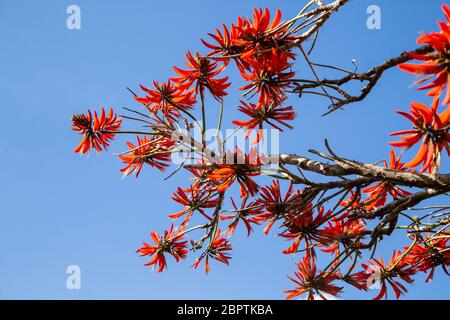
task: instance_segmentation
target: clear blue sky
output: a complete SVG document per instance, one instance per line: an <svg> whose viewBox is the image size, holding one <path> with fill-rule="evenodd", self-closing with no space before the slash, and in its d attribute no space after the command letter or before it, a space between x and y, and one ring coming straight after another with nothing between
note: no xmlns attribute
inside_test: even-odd
<svg viewBox="0 0 450 320"><path fill-rule="evenodd" d="M284 299L282 290L292 287L287 277L294 270L293 259L280 253L288 245L283 239L262 236L261 228L248 240L239 229L233 241L233 259L229 267L214 264L210 275L190 267L191 260L181 264L169 263L169 272L158 274L143 266L146 260L134 253L152 230L161 230L169 225L167 214L175 212L180 208L169 199L176 186L188 184L183 174L164 183L164 176L155 170L144 170L139 179L129 178L121 180L121 161L109 153L80 157L71 152L80 139L70 129L70 116L88 108L136 106L125 88L165 79L173 74L170 67L183 64L185 50L203 50L198 39L221 24L234 22L237 15L250 15L254 7L281 8L285 18L294 16L306 1L103 1L42 1L0 0L0 90L2 117L2 133L0 140L1 171L0 232L0 298L75 299L176 299L245 298ZM283 135L282 151L305 154L309 148L323 149L323 138L329 138L336 151L348 157L368 161L380 160L388 156L388 133L407 128L408 122L392 112L399 107L405 111L412 100L429 103L422 93L410 88L412 77L395 70L386 74L375 91L365 101L325 118L320 117L328 105L325 99L308 97L290 100L298 107L295 131ZM414 48L418 32L437 30L436 19L443 19L438 0L352 1L330 20L322 32L313 57L314 61L351 68L351 60L355 57L361 71L405 50ZM422 275L410 289L409 298L450 298L450 281L438 271L432 284L424 285ZM82 290L66 290L66 268L74 263L82 269ZM371 4L380 5L382 12L382 30L366 29L366 8ZM82 13L82 30L66 29L66 8L71 4L79 5ZM228 126L236 114L235 106L239 96L235 89L226 100ZM110 151L118 152L124 149L124 139L117 139ZM402 237L391 239L387 249L403 245ZM361 298L357 291L349 289L343 298ZM450 169L447 157L443 170Z"/></svg>

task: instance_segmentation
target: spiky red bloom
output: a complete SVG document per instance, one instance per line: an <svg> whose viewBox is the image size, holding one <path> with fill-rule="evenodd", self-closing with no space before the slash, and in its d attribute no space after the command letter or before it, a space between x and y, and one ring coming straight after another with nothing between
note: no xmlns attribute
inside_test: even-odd
<svg viewBox="0 0 450 320"><path fill-rule="evenodd" d="M284 121L289 121L295 119L295 114L294 107L290 106L286 107L282 107L274 104L268 105L256 105L252 103L247 104L242 100L238 111L240 111L249 116L251 119L244 121L240 121L236 120L232 121L235 125L247 128L245 137L248 138L251 133L254 129L257 129L257 133L255 138L253 144L257 143L263 139L263 124L266 123L282 132L284 130L274 122L278 123L292 129L293 127Z"/></svg>
<svg viewBox="0 0 450 320"><path fill-rule="evenodd" d="M330 217L333 213L330 211L325 211L324 207L317 208L317 215L314 214L314 210L311 205L309 205L300 212L293 212L284 217L284 221L283 225L287 228L279 235L290 240L294 240L290 247L283 251L284 254L291 254L296 253L302 240L304 240L306 244L306 249L311 249L313 240L322 243L326 243L327 240L323 232L323 229L319 229Z"/></svg>
<svg viewBox="0 0 450 320"><path fill-rule="evenodd" d="M418 89L423 90L431 89L427 92L429 96L439 97L446 88L447 86L447 93L443 101L443 105L450 103L450 92L449 87L450 79L449 75L450 57L450 7L443 5L442 8L448 23L440 21L438 23L441 29L441 32L435 32L418 37L417 44L429 44L434 50L432 53L423 55L421 54L406 53L410 58L425 61L421 64L415 64L405 63L399 65L400 69L412 74L425 75L416 83L422 83L434 78L434 80L425 85L419 87Z"/></svg>
<svg viewBox="0 0 450 320"><path fill-rule="evenodd" d="M203 259L205 258L205 270L207 273L211 270L209 264L209 258L211 258L228 265L231 257L228 253L232 248L230 243L228 240L221 236L221 232L219 228L215 234L213 240L210 245L204 253L194 262L193 267L197 268Z"/></svg>
<svg viewBox="0 0 450 320"><path fill-rule="evenodd" d="M253 13L253 19L238 17L236 24L232 24L230 29L223 25L223 32L216 28L216 34L208 33L216 43L214 44L207 42L202 39L203 44L212 50L211 55L218 54L223 56L220 60L227 62L232 56L240 67L248 65L244 59L249 56L254 54L259 50L264 50L276 47L286 47L286 51L291 47L291 43L299 37L292 35L289 31L289 26L280 24L282 15L280 10L277 10L272 21L270 11L267 9L255 9Z"/></svg>
<svg viewBox="0 0 450 320"><path fill-rule="evenodd" d="M231 201L235 211L238 213L230 215L220 215L220 219L223 220L233 219L232 223L227 227L226 231L229 237L233 235L240 220L243 222L247 230L247 236L249 236L252 230L252 224L258 225L262 222L266 220L262 213L262 207L255 202L251 202L246 204L247 199L243 199L241 206L238 209L234 201L231 197Z"/></svg>
<svg viewBox="0 0 450 320"><path fill-rule="evenodd" d="M288 54L280 50L273 48L271 51L263 53L259 55L250 57L246 60L249 64L249 69L240 69L240 73L244 80L245 80L251 83L239 88L241 90L248 90L248 93L252 92L259 95L258 105L269 105L273 104L277 105L284 101L286 97L284 91L286 88L290 87L290 79L294 77L295 73L287 70L292 66L288 61Z"/></svg>
<svg viewBox="0 0 450 320"><path fill-rule="evenodd" d="M185 64L190 70L184 70L177 67L172 67L179 76L179 77L170 78L172 79L180 90L187 90L193 87L195 88L195 93L200 92L203 94L205 87L209 90L213 97L219 100L222 97L227 95L226 90L232 83L227 83L228 77L218 78L214 78L219 74L220 74L225 67L225 65L218 67L218 62L211 61L211 60L201 56L197 52L194 58L189 51L186 55L187 60Z"/></svg>
<svg viewBox="0 0 450 320"><path fill-rule="evenodd" d="M316 266L315 259L306 254L302 260L302 261L296 264L298 271L294 273L294 277L287 277L296 284L293 290L285 290L284 292L288 294L287 299L291 299L308 292L307 300L314 300L314 295L319 295L323 300L327 300L325 296L321 293L325 293L336 297L342 291L342 287L339 287L332 282L341 279L341 275L337 270L332 273L328 272L318 272Z"/></svg>
<svg viewBox="0 0 450 320"><path fill-rule="evenodd" d="M411 194L410 192L404 190L389 182L381 182L374 185L363 190L363 192L369 195L368 199L364 200L366 210L373 210L380 207L384 206L387 200L387 196L389 195L395 200L399 198L407 196ZM386 161L383 161L385 167L396 170L405 170L405 165L401 161L400 155L397 159L395 152L391 150L390 154L390 158L389 167Z"/></svg>
<svg viewBox="0 0 450 320"><path fill-rule="evenodd" d="M196 102L194 89L188 90L183 90L174 86L175 85L169 80L160 84L156 81L153 80L154 90L152 90L140 85L141 89L147 94L145 97L141 97L135 96L135 100L143 104L153 113L160 111L167 117L179 117L180 113L177 111L190 109Z"/></svg>
<svg viewBox="0 0 450 320"><path fill-rule="evenodd" d="M175 231L172 224L169 230L165 230L163 236L159 236L157 232L151 232L150 236L156 245L151 245L147 243L143 242L143 247L139 248L136 252L140 253L140 256L153 256L149 262L145 264L145 266L158 265L158 272L162 272L163 270L167 268L166 258L163 254L168 253L173 256L177 263L181 259L185 259L188 252L187 248L187 241L180 241L185 237L182 233L182 229Z"/></svg>
<svg viewBox="0 0 450 320"><path fill-rule="evenodd" d="M365 226L362 222L355 220L350 220L346 221L342 220L337 220L332 222L328 221L328 226L324 228L322 232L322 236L326 238L324 245L326 248L322 249L323 252L331 253L338 257L341 252L341 245L345 251L351 248L355 245L359 245L363 234L365 230Z"/></svg>
<svg viewBox="0 0 450 320"><path fill-rule="evenodd" d="M445 273L450 276L447 267L450 266L450 248L447 243L449 239L445 237L439 238L438 234L436 239L430 239L429 234L423 241L416 243L406 257L406 262L415 266L420 271L426 272L431 270L426 280L427 283L432 280L434 274L435 268L441 266Z"/></svg>
<svg viewBox="0 0 450 320"><path fill-rule="evenodd" d="M252 197L259 191L259 186L253 181L252 177L260 175L260 170L261 162L256 149L251 149L248 154L243 154L240 150L236 148L236 152L227 154L226 159L227 163L221 164L217 164L218 168L207 175L208 179L217 185L216 190L218 192L223 192L229 188L236 180L239 184L241 197L243 198L249 193Z"/></svg>
<svg viewBox="0 0 450 320"><path fill-rule="evenodd" d="M281 26L280 21L281 23L282 13L278 8L272 21L270 21L271 17L270 12L266 7L264 10L260 9L254 9L253 16L253 20L246 18L247 19L238 18L238 22L235 27L240 31L240 38L235 39L234 43L243 47L244 51L242 57L243 58L247 57L255 53L259 49L264 49L285 46L289 41L293 39L288 32L289 26L285 25Z"/></svg>
<svg viewBox="0 0 450 320"><path fill-rule="evenodd" d="M164 172L166 167L169 166L169 162L171 161L171 150L175 144L172 140L165 138L146 137L140 138L138 135L137 140L137 146L130 142L126 142L130 149L125 153L120 155L119 156L126 166L119 170L126 176L135 173L137 179L144 164L147 164Z"/></svg>
<svg viewBox="0 0 450 320"><path fill-rule="evenodd" d="M96 111L94 111L94 117L89 109L87 114L78 114L72 116L72 130L76 131L83 136L82 140L78 146L74 150L74 152L84 154L90 151L91 148L101 151L109 146L109 141L113 139L115 135L113 131L117 131L120 127L122 120L115 114L111 108L107 116L103 107L99 118Z"/></svg>
<svg viewBox="0 0 450 320"><path fill-rule="evenodd" d="M367 264L361 264L364 270L363 273L367 275L368 282L372 277L375 281L380 283L381 287L379 294L373 300L379 300L386 296L387 298L387 284L389 284L394 291L397 299L399 298L401 294L405 294L407 291L406 287L398 281L401 280L410 284L415 281L410 277L416 273L415 269L410 266L406 261L401 251L398 252L394 251L391 260L387 265L384 263L382 258L369 260Z"/></svg>
<svg viewBox="0 0 450 320"><path fill-rule="evenodd" d="M433 172L438 170L440 163L440 157L442 149L445 148L449 156L450 154L450 135L449 131L450 125L450 105L446 110L440 114L437 113L438 100L434 100L431 109L422 104L417 102L412 103L410 113L396 111L413 123L413 129L391 133L391 136L400 136L401 141L394 142L390 142L390 145L408 149L417 143L422 140L421 145L414 159L407 164L405 168L411 168L422 164L422 172L426 171Z"/></svg>
<svg viewBox="0 0 450 320"><path fill-rule="evenodd" d="M214 207L217 205L218 199L213 197L218 193L214 193L206 188L201 188L197 185L194 184L187 189L182 190L179 186L177 190L172 196L172 199L185 207L182 211L169 215L169 218L176 219L181 217L187 214L188 216L182 224L183 225L188 222L194 212L197 211L209 220L212 218L206 214L205 209Z"/></svg>
<svg viewBox="0 0 450 320"><path fill-rule="evenodd" d="M218 54L224 57L215 57L214 60L223 61L226 65L230 60L229 56L235 56L236 63L242 67L241 62L240 55L245 48L241 45L236 44L236 42L241 36L241 30L234 25L231 26L231 30L228 29L226 25L222 24L223 31L220 31L217 27L215 30L217 34L209 33L208 34L217 44L213 44L202 39L201 40L204 45L208 48L212 50L209 54L209 56Z"/></svg>
<svg viewBox="0 0 450 320"><path fill-rule="evenodd" d="M264 230L265 235L269 233L271 228L278 219L284 216L288 216L293 213L301 209L304 205L300 190L293 192L294 185L290 184L289 188L284 196L282 196L281 191L280 182L277 180L273 180L270 186L262 187L259 198L255 200L255 205L259 206L263 209L263 213L262 217L268 222Z"/></svg>

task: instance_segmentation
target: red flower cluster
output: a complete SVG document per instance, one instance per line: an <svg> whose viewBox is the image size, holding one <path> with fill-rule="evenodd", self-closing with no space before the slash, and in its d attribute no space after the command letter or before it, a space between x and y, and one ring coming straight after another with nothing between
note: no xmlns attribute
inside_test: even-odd
<svg viewBox="0 0 450 320"><path fill-rule="evenodd" d="M447 22L438 21L442 32L433 32L419 37L417 43L430 45L434 52L427 54L422 54L406 53L412 60L413 58L424 62L418 65L407 63L400 64L399 67L406 72L425 76L417 82L422 83L434 78L434 80L426 84L419 87L420 90L429 89L428 95L434 98L433 102L430 108L420 103L415 102L411 104L411 108L410 113L400 111L396 111L411 121L414 125L413 129L391 133L391 135L399 135L403 140L389 143L393 146L398 147L409 148L422 140L419 150L414 159L409 162L406 167L411 168L422 164L422 172L427 171L434 174L438 169L440 165L441 155L442 149L446 147L447 155L450 155L450 149L449 145L450 139L449 129L450 121L450 72L449 68L450 62L450 7L444 4L442 8L447 19ZM438 111L439 98L447 87L447 92L441 103L446 106L446 110L439 114Z"/></svg>
<svg viewBox="0 0 450 320"><path fill-rule="evenodd" d="M197 52L194 58L189 51L186 55L187 60L185 65L190 69L184 70L177 67L174 67L175 72L180 76L171 79L176 83L178 88L182 90L186 90L194 87L196 93L200 92L202 95L206 87L217 100L227 95L225 91L232 83L227 83L228 77L214 78L221 73L225 67L225 64L219 67L217 62L213 62L209 59L205 57L201 57Z"/></svg>
<svg viewBox="0 0 450 320"><path fill-rule="evenodd" d="M287 59L291 56L290 55L274 48L271 51L263 53L257 56L252 56L246 59L248 63L248 67L240 70L241 76L250 83L239 88L241 90L248 90L246 94L252 93L259 94L258 105L269 105L273 104L277 105L283 102L286 98L284 91L285 89L290 87L290 79L294 77L295 73L289 70L291 66Z"/></svg>
<svg viewBox="0 0 450 320"><path fill-rule="evenodd" d="M314 300L318 296L322 299L327 301L327 297L323 293L333 296L337 296L342 290L342 288L332 283L335 281L341 279L340 273L335 271L331 273L327 272L318 272L316 265L315 258L311 256L305 255L301 262L297 263L298 272L294 272L294 277L287 277L296 284L295 288L291 290L284 290L288 294L287 299L291 299L308 292L308 300Z"/></svg>
<svg viewBox="0 0 450 320"><path fill-rule="evenodd" d="M271 23L271 16L269 10L255 9L252 18L237 17L237 24L232 24L230 28L222 24L223 32L216 28L216 34L208 33L215 40L216 44L209 43L202 39L202 41L208 48L213 49L209 56L217 54L221 55L216 59L228 62L231 57L236 61L239 67L247 66L245 59L261 51L281 47L285 47L288 51L293 45L298 36L292 35L289 31L289 25L281 23L282 13L278 9Z"/></svg>
<svg viewBox="0 0 450 320"><path fill-rule="evenodd" d="M146 137L140 138L138 135L137 140L137 146L130 142L126 142L130 149L123 154L119 155L119 156L126 165L125 167L119 170L126 176L127 176L134 172L136 177L138 177L144 164L147 164L160 170L164 171L171 159L171 149L174 145L174 141L164 138Z"/></svg>
<svg viewBox="0 0 450 320"><path fill-rule="evenodd" d="M275 104L269 105L256 105L252 103L248 104L241 100L242 104L238 110L251 117L249 120L243 121L234 120L233 124L247 128L246 129L246 138L248 138L253 130L257 129L257 133L255 138L253 144L260 142L263 138L263 124L266 123L275 128L283 132L283 128L272 122L273 121L292 129L292 126L284 121L293 120L295 116L294 108L292 106L284 107Z"/></svg>
<svg viewBox="0 0 450 320"><path fill-rule="evenodd" d="M324 207L317 208L317 215L314 215L314 211L311 204L308 206L300 212L291 213L284 217L284 222L282 223L286 226L286 230L280 235L283 237L294 241L290 247L283 251L284 254L291 254L296 253L301 241L304 240L306 245L306 250L311 250L314 241L321 243L327 241L323 233L323 229L319 229L325 222L329 220L332 214L332 211L325 211Z"/></svg>
<svg viewBox="0 0 450 320"><path fill-rule="evenodd" d="M369 198L364 202L366 210L370 211L383 206L387 200L387 196L389 195L395 200L402 197L412 194L388 182L381 182L374 185L363 190L363 192L369 194ZM389 167L385 160L384 163L385 167L396 170L404 170L405 168L404 164L401 161L401 157L397 158L395 152L391 150L390 154L390 158Z"/></svg>
<svg viewBox="0 0 450 320"><path fill-rule="evenodd" d="M83 154L89 152L91 148L95 149L97 151L101 151L109 146L109 141L113 139L115 135L114 131L117 131L120 127L122 120L114 114L112 108L110 110L107 116L103 107L99 118L96 111L93 116L89 109L87 114L72 115L72 124L73 122L72 130L76 131L81 134L83 134L83 138L79 145L74 150L74 152Z"/></svg>
<svg viewBox="0 0 450 320"><path fill-rule="evenodd" d="M142 256L153 256L149 262L145 264L147 266L158 265L158 272L162 272L167 266L166 259L164 254L167 253L173 256L177 262L181 259L185 259L188 251L186 250L187 241L181 241L184 237L183 230L174 230L173 225L171 225L170 229L165 231L164 232L163 236L159 236L157 232L152 232L150 235L155 244L156 245L151 245L147 243L143 243L143 247L140 248L136 251Z"/></svg>
<svg viewBox="0 0 450 320"><path fill-rule="evenodd" d="M416 102L412 103L410 113L400 111L396 111L413 123L413 129L391 133L391 136L400 136L402 140L395 142L391 142L390 145L397 147L409 148L416 144L422 139L421 145L414 159L409 162L405 167L410 168L423 164L421 171L435 172L439 168L441 151L445 148L449 156L450 154L450 107L440 114L437 111L438 100L435 100L430 109L423 104Z"/></svg>
<svg viewBox="0 0 450 320"><path fill-rule="evenodd" d="M225 264L229 264L231 257L227 252L231 250L231 245L228 240L221 236L221 232L219 228L215 234L213 240L207 250L194 262L193 267L197 268L203 259L205 258L205 270L207 273L210 272L209 259L210 258L214 259Z"/></svg>
<svg viewBox="0 0 450 320"><path fill-rule="evenodd" d="M204 188L200 188L199 186L194 184L189 188L184 190L180 188L173 194L172 199L185 207L182 211L169 215L169 218L177 219L185 215L187 215L186 219L183 221L182 225L186 224L190 219L195 211L197 211L209 220L212 218L206 214L205 209L213 208L217 205L218 199L214 197L214 193L210 190Z"/></svg>
<svg viewBox="0 0 450 320"><path fill-rule="evenodd" d="M255 206L262 208L261 213L262 220L268 222L264 230L264 234L268 234L276 221L286 216L290 216L302 209L305 205L301 197L301 193L298 189L294 194L293 189L293 184L290 184L290 186L284 197L281 194L281 188L278 180L274 180L270 186L263 187L258 198L255 202Z"/></svg>
<svg viewBox="0 0 450 320"><path fill-rule="evenodd" d="M431 270L426 280L427 283L432 280L434 273L436 267L441 266L445 273L450 276L447 267L450 266L450 247L447 243L450 235L446 234L439 235L439 233L435 239L430 239L429 236L414 245L409 253L406 257L405 262L415 267L419 271L426 272Z"/></svg>
<svg viewBox="0 0 450 320"><path fill-rule="evenodd" d="M435 79L431 82L418 88L418 89L423 90L430 89L427 95L437 98L441 95L443 91L447 88L447 94L443 100L443 104L446 105L450 103L450 96L449 85L450 81L449 72L450 56L449 58L450 46L450 7L444 4L442 7L448 23L440 21L438 22L442 32L433 32L419 37L417 41L418 44L426 44L430 46L434 49L434 52L427 54L422 54L406 53L410 58L425 61L419 65L407 63L401 64L398 66L403 70L409 73L421 75L425 76L417 82L422 83L434 78Z"/></svg>
<svg viewBox="0 0 450 320"><path fill-rule="evenodd" d="M161 84L156 81L153 81L154 86L154 90L149 89L141 85L141 89L147 94L145 97L141 97L135 96L135 100L147 106L147 107L152 114L161 111L165 117L171 120L180 116L179 111L189 110L196 103L196 99L194 90L184 90L177 87L169 80Z"/></svg>
<svg viewBox="0 0 450 320"><path fill-rule="evenodd" d="M389 284L394 291L397 299L403 294L407 292L406 287L398 280L402 280L410 284L414 282L411 276L415 274L416 272L406 261L402 252L394 252L390 261L387 265L384 263L382 258L378 259L373 259L366 264L362 264L363 270L360 279L366 279L374 284L380 284L381 288L379 293L373 300L379 300L386 296L387 298L387 285Z"/></svg>
<svg viewBox="0 0 450 320"><path fill-rule="evenodd" d="M236 181L238 182L241 192L241 197L244 197L248 194L253 196L259 191L259 186L253 181L252 177L260 175L260 171L259 168L261 165L260 159L256 153L256 149L252 149L249 154L244 154L237 148L236 152L226 155L226 163L222 164L217 164L218 169L216 169L207 175L208 179L216 184L216 191L221 193L225 191Z"/></svg>

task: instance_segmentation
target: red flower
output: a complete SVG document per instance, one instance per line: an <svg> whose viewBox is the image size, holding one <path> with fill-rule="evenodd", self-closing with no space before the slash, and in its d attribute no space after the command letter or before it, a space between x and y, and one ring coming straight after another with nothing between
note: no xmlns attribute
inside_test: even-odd
<svg viewBox="0 0 450 320"><path fill-rule="evenodd" d="M247 236L249 236L252 230L251 223L259 225L261 222L265 221L265 217L261 215L262 208L254 202L250 202L247 206L246 203L246 199L244 199L240 208L237 207L232 197L231 199L232 205L237 213L232 215L220 215L220 219L223 220L233 219L232 223L227 227L227 233L230 238L233 235L240 220L243 222L247 230Z"/></svg>
<svg viewBox="0 0 450 320"><path fill-rule="evenodd" d="M176 219L187 214L189 215L182 224L183 225L188 222L194 212L197 211L209 220L212 219L206 213L204 209L213 208L217 205L218 199L214 198L214 194L209 190L205 188L201 188L197 185L193 185L188 189L184 189L178 188L176 192L172 195L172 199L185 207L183 210L177 213L169 215L169 218Z"/></svg>
<svg viewBox="0 0 450 320"><path fill-rule="evenodd" d="M301 241L305 239L306 245L306 249L309 250L312 248L312 242L315 241L323 243L327 240L323 232L324 231L318 228L327 221L333 213L330 211L325 212L323 206L317 209L318 213L314 217L314 211L311 204L300 212L293 212L284 217L284 221L283 225L287 228L280 235L285 238L292 240L295 239L290 247L283 251L284 254L292 254L297 252Z"/></svg>
<svg viewBox="0 0 450 320"><path fill-rule="evenodd" d="M217 44L212 44L202 39L201 40L204 45L210 49L213 49L209 56L217 54L221 55L226 57L221 58L215 57L214 60L223 61L226 65L230 59L230 58L226 56L232 56L238 55L242 52L244 48L242 46L235 43L240 37L241 31L234 25L231 26L231 33L225 24L222 25L223 33L216 27L216 34L208 33L208 35L214 39ZM235 61L239 65L243 62L236 56Z"/></svg>
<svg viewBox="0 0 450 320"><path fill-rule="evenodd" d="M289 188L284 197L281 194L281 188L278 180L274 180L270 186L263 187L259 197L254 203L262 208L263 208L265 213L262 216L268 223L264 230L265 235L269 233L271 228L278 218L289 215L296 212L304 207L303 201L300 190L298 190L293 194L293 184L290 184Z"/></svg>
<svg viewBox="0 0 450 320"><path fill-rule="evenodd" d="M407 263L403 256L402 251L397 253L394 251L391 259L388 265L384 264L381 256L379 260L375 259L372 261L368 261L368 265L362 264L364 271L368 276L368 280L373 279L381 284L381 288L379 294L373 300L379 300L385 296L387 297L387 284L389 284L394 291L397 299L399 298L401 294L405 294L407 291L406 287L395 278L398 278L410 284L414 281L411 276L415 274L415 270Z"/></svg>
<svg viewBox="0 0 450 320"><path fill-rule="evenodd" d="M413 129L391 133L391 136L400 136L401 141L391 142L390 145L397 147L410 148L422 139L421 146L414 159L409 162L405 167L410 168L423 164L421 171L435 172L439 168L440 162L440 153L445 146L448 155L450 155L450 136L449 132L450 120L450 107L440 114L437 113L438 100L434 100L433 104L429 110L425 105L416 102L412 103L410 113L399 111L396 112L405 117L413 123Z"/></svg>
<svg viewBox="0 0 450 320"><path fill-rule="evenodd" d="M218 261L228 265L231 258L231 256L226 252L231 250L231 245L228 240L221 236L221 232L219 228L215 234L214 238L207 250L194 262L193 267L197 268L204 257L205 259L205 270L207 273L210 271L209 260L210 257Z"/></svg>
<svg viewBox="0 0 450 320"><path fill-rule="evenodd" d="M186 55L187 59L186 65L190 70L185 70L175 67L174 68L175 71L180 77L171 78L177 85L180 90L186 90L195 85L195 93L199 92L203 93L206 87L214 97L219 100L222 97L228 95L225 91L232 83L227 83L228 77L220 78L214 78L225 68L225 64L218 68L218 62L214 62L207 58L201 56L197 53L194 58L189 51Z"/></svg>
<svg viewBox="0 0 450 320"><path fill-rule="evenodd" d="M153 113L160 111L168 118L176 117L180 117L179 110L189 110L196 102L195 93L193 89L188 91L179 89L174 86L170 80L161 84L156 81L153 81L155 90L151 90L141 85L140 88L148 94L144 97L139 97L135 96L135 100L147 106L148 109Z"/></svg>
<svg viewBox="0 0 450 320"><path fill-rule="evenodd" d="M291 129L292 129L292 126L283 121L293 120L295 117L294 107L290 106L286 107L282 107L273 104L269 105L256 105L252 103L248 104L241 100L242 105L239 108L239 110L252 118L246 121L240 121L236 120L232 121L234 125L246 127L246 138L248 138L252 131L257 127L257 135L252 143L254 144L263 139L263 124L264 122L281 131L284 131L278 125L272 122L272 120Z"/></svg>
<svg viewBox="0 0 450 320"><path fill-rule="evenodd" d="M290 87L290 80L296 73L287 70L292 66L288 63L288 54L282 51L273 48L270 52L266 52L254 57L250 57L245 61L248 61L250 67L247 69L241 69L240 73L244 80L249 81L250 83L239 88L241 90L248 90L246 94L252 92L260 94L259 95L258 105L269 105L273 104L277 105L284 101L286 97L283 90Z"/></svg>
<svg viewBox="0 0 450 320"><path fill-rule="evenodd" d="M234 38L234 44L242 47L242 59L255 54L260 50L275 48L284 48L289 49L291 42L299 37L293 36L289 30L289 24L280 24L282 16L281 11L277 10L272 22L270 22L271 15L269 10L267 8L263 10L261 9L255 9L253 15L253 20L246 18L238 18L237 25L233 26L235 28L239 30L239 37Z"/></svg>
<svg viewBox="0 0 450 320"><path fill-rule="evenodd" d="M339 287L333 284L334 281L341 279L341 274L337 271L331 273L317 272L316 264L314 258L307 255L305 255L300 263L296 264L298 271L294 273L294 277L287 277L297 285L291 290L285 290L284 292L288 294L287 299L291 299L308 292L308 300L314 300L314 295L319 295L323 300L327 300L325 296L321 293L325 293L333 296L337 296L342 291L342 287Z"/></svg>
<svg viewBox="0 0 450 320"><path fill-rule="evenodd" d="M370 211L385 205L388 194L395 200L399 198L407 196L412 194L388 182L381 182L374 185L363 190L364 193L369 194L369 198L364 202L366 210ZM397 158L395 152L391 150L390 155L390 159L389 168L386 161L383 160L385 167L396 170L405 170L405 165L401 161L401 157Z"/></svg>
<svg viewBox="0 0 450 320"><path fill-rule="evenodd" d="M346 221L342 220L337 220L339 221L328 222L328 226L322 231L322 235L327 239L324 245L326 248L322 249L323 252L332 253L337 257L341 254L340 248L342 244L345 251L352 248L355 244L359 244L361 237L365 230L365 226L362 222L355 220L350 220Z"/></svg>
<svg viewBox="0 0 450 320"><path fill-rule="evenodd" d="M112 108L110 110L107 116L103 107L102 112L99 119L96 111L94 111L94 117L89 109L87 115L83 114L72 115L72 119L73 124L72 129L83 135L83 138L79 145L74 150L74 152L83 154L89 152L92 147L97 151L101 151L109 146L109 141L113 139L115 135L113 131L117 131L120 127L122 120L114 114Z"/></svg>
<svg viewBox="0 0 450 320"><path fill-rule="evenodd" d="M450 63L449 53L450 51L450 26L448 22L450 22L450 7L443 5L443 10L447 19L447 23L440 21L438 22L442 32L435 32L418 37L417 44L429 44L434 50L434 52L424 55L420 54L406 53L410 58L425 61L419 65L407 63L401 64L398 66L403 70L409 73L421 75L426 75L417 82L422 83L434 78L434 80L418 88L421 90L430 89L428 95L438 98L447 86L447 93L443 101L443 105L450 103L450 95L449 86L450 80L448 67Z"/></svg>
<svg viewBox="0 0 450 320"><path fill-rule="evenodd" d="M290 48L290 43L299 37L290 35L288 24L280 25L281 17L281 11L278 9L272 22L270 22L271 15L267 7L265 10L259 9L254 9L253 19L238 17L237 24L232 24L230 30L222 24L223 32L216 28L216 34L207 34L212 37L216 44L209 43L202 39L203 44L210 49L212 49L211 55L218 54L223 56L223 58L214 57L214 59L228 62L231 56L235 60L239 67L245 67L249 64L243 59L254 54L259 50L284 47Z"/></svg>
<svg viewBox="0 0 450 320"><path fill-rule="evenodd" d="M119 170L126 176L127 176L134 172L137 179L144 164L147 164L160 170L161 171L165 171L165 167L169 166L168 162L171 162L171 150L174 145L173 141L169 139L152 137L148 138L145 136L141 139L138 135L137 140L137 146L130 142L126 142L130 149L126 153L119 155L119 156L126 165L125 167Z"/></svg>
<svg viewBox="0 0 450 320"><path fill-rule="evenodd" d="M219 168L214 170L206 176L218 185L216 189L219 192L224 192L236 181L240 184L241 196L242 198L249 194L253 196L258 192L259 186L251 178L260 174L259 168L261 165L260 159L256 153L256 149L252 149L249 154L244 154L237 148L235 153L228 153L226 157L228 163L231 159L231 164L217 164Z"/></svg>
<svg viewBox="0 0 450 320"><path fill-rule="evenodd" d="M166 259L164 255L166 252L173 256L177 263L181 259L185 259L188 252L186 248L187 241L181 241L184 237L182 230L174 230L172 224L170 228L171 229L164 231L164 236L160 237L157 232L151 232L151 237L156 245L150 245L147 243L143 243L143 247L140 248L136 251L142 256L154 256L145 266L155 265L158 264L158 272L162 272L167 266Z"/></svg>
<svg viewBox="0 0 450 320"><path fill-rule="evenodd" d="M439 238L438 234L436 239L432 239L428 236L421 242L414 245L406 258L406 262L415 266L420 271L426 272L431 269L430 273L425 281L428 282L432 280L434 273L436 267L441 266L445 273L450 276L446 266L450 266L450 248L447 243L450 238Z"/></svg>

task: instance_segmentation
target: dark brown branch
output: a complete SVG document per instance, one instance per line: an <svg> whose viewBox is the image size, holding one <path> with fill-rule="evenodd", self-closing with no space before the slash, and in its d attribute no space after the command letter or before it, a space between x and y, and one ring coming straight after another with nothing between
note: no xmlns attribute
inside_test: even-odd
<svg viewBox="0 0 450 320"><path fill-rule="evenodd" d="M305 89L312 89L325 86L333 89L332 86L336 86L339 90L334 89L345 98L331 105L329 109L324 115L326 115L348 104L360 101L366 98L378 82L385 71L411 60L411 58L404 53L399 56L388 60L364 73L359 74L355 73L351 73L341 78L335 79L323 79L320 81L309 81L299 80L293 82L298 82L294 91L300 95L304 92ZM360 94L347 96L341 92L342 90L341 86L350 82L356 80L363 82L367 82L367 85L362 88ZM410 52L417 54L425 54L433 52L433 48L429 46L423 46Z"/></svg>

